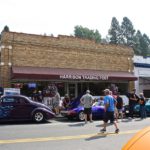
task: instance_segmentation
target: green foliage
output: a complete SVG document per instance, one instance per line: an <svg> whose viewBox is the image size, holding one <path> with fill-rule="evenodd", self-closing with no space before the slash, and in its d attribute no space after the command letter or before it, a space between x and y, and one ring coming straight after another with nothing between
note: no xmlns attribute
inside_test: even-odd
<svg viewBox="0 0 150 150"><path fill-rule="evenodd" d="M85 27L79 26L75 26L74 33L75 37L77 37L85 39L93 40L98 43L102 42L101 41L101 36L98 30L93 31L95 30L91 30Z"/></svg>
<svg viewBox="0 0 150 150"><path fill-rule="evenodd" d="M6 25L3 30L3 31L8 32L9 32L9 27Z"/></svg>
<svg viewBox="0 0 150 150"><path fill-rule="evenodd" d="M131 21L126 17L124 17L123 20L122 25L121 23L122 36L124 40L126 45L131 46L135 45L134 44L134 39L133 41L134 37L135 29L134 28Z"/></svg>
<svg viewBox="0 0 150 150"><path fill-rule="evenodd" d="M138 29L137 33L132 23L127 17L124 17L120 27L119 23L115 17L113 17L112 20L110 29L108 31L109 39L109 43L118 44L123 44L132 47L136 55L149 56L150 56L150 41L149 37L145 34L142 35L142 34Z"/></svg>
<svg viewBox="0 0 150 150"><path fill-rule="evenodd" d="M112 19L111 26L108 32L108 33L110 37L110 43L113 44L123 44L124 42L123 38L122 37L121 27L120 26L118 21L114 16Z"/></svg>

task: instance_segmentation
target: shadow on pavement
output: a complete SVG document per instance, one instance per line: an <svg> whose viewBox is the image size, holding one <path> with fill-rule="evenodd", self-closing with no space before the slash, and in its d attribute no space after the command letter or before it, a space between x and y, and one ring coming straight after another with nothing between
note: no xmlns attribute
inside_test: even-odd
<svg viewBox="0 0 150 150"><path fill-rule="evenodd" d="M103 133L99 133L95 135L85 139L86 141L90 141L93 140L107 137L107 134Z"/></svg>
<svg viewBox="0 0 150 150"><path fill-rule="evenodd" d="M52 123L50 121L42 122L43 123L38 123L31 121L2 121L0 122L1 126L15 125L34 125L34 124L38 125Z"/></svg>

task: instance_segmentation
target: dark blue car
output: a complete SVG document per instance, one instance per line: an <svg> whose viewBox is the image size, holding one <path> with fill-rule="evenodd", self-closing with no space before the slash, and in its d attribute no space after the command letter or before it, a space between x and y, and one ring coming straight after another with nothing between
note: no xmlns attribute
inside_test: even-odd
<svg viewBox="0 0 150 150"><path fill-rule="evenodd" d="M55 115L50 108L43 104L33 101L27 97L26 96L18 95L5 95L7 96L2 96L0 99L0 121L5 120L9 121L10 120L32 120L38 123L47 120L51 119L55 117Z"/></svg>
<svg viewBox="0 0 150 150"><path fill-rule="evenodd" d="M74 118L78 120L83 121L84 119L84 115L83 111L84 109L82 105L76 100L75 102L79 105L76 105L74 108L73 106L65 110L63 110L61 111L61 115L64 115L62 116L69 118L67 119L72 119ZM103 117L104 111L104 106L99 102L95 102L92 107L92 111L93 119L101 119Z"/></svg>

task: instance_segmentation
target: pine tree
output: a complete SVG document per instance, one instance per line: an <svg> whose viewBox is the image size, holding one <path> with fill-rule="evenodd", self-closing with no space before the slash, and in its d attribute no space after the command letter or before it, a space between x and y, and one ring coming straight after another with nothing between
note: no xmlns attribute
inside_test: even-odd
<svg viewBox="0 0 150 150"><path fill-rule="evenodd" d="M115 17L113 17L111 22L111 26L108 32L108 33L110 37L110 43L115 44L123 44L124 42L122 37L121 28L118 21Z"/></svg>
<svg viewBox="0 0 150 150"><path fill-rule="evenodd" d="M129 46L134 46L135 42L134 44L134 35L135 31L131 21L126 17L125 18L124 16L123 21L121 25L121 28L124 41L125 39L125 44Z"/></svg>

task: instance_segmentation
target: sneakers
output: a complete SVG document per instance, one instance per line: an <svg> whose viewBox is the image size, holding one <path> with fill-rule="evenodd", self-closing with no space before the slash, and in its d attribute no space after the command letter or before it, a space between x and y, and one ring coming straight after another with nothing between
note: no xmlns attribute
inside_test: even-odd
<svg viewBox="0 0 150 150"><path fill-rule="evenodd" d="M115 133L119 133L119 129L117 129L116 128Z"/></svg>
<svg viewBox="0 0 150 150"><path fill-rule="evenodd" d="M90 123L93 123L93 120L91 120Z"/></svg>
<svg viewBox="0 0 150 150"><path fill-rule="evenodd" d="M106 133L106 129L101 129L100 132L104 133L105 131Z"/></svg>

